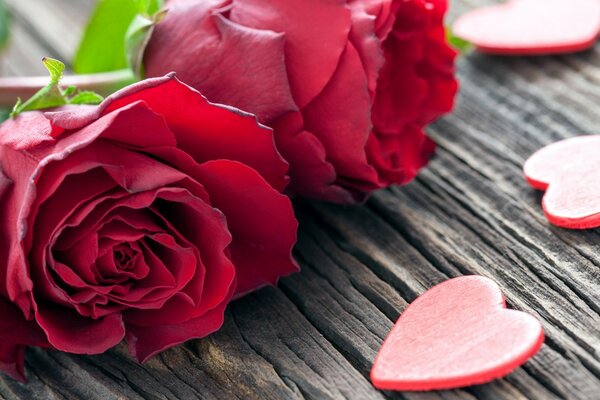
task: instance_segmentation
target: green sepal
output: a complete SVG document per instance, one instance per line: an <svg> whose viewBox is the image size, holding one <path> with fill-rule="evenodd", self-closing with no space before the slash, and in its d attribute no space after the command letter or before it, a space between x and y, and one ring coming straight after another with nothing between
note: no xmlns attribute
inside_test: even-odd
<svg viewBox="0 0 600 400"><path fill-rule="evenodd" d="M9 117L14 117L24 111L36 110L61 106L67 104L67 100L59 88L59 83L64 72L65 66L63 62L49 58L43 58L43 62L50 75L50 82L31 97L31 98L24 102L18 99Z"/></svg>
<svg viewBox="0 0 600 400"><path fill-rule="evenodd" d="M50 75L50 82L31 97L31 98L24 102L18 99L9 116L14 117L25 111L39 110L44 109L53 108L69 104L98 104L103 100L102 96L90 91L84 91L78 92L75 87L70 86L63 90L60 87L60 82L65 70L65 65L60 61L49 58L43 58L43 62Z"/></svg>
<svg viewBox="0 0 600 400"><path fill-rule="evenodd" d="M446 29L446 39L449 44L457 51L462 54L470 52L475 46L470 42L457 36L455 36L451 28L447 26Z"/></svg>
<svg viewBox="0 0 600 400"><path fill-rule="evenodd" d="M76 105L96 105L101 103L105 99L100 95L91 91L79 91L73 96L69 100L69 104Z"/></svg>
<svg viewBox="0 0 600 400"><path fill-rule="evenodd" d="M155 26L165 17L167 10L163 9L150 16L138 14L131 23L126 34L125 41L125 47L127 59L129 66L133 71L136 76L140 79L144 76L143 65L143 58L144 52L149 42Z"/></svg>

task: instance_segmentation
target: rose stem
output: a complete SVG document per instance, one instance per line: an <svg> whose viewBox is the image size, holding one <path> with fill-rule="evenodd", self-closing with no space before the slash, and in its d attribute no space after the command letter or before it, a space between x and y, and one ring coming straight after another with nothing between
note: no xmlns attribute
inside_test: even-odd
<svg viewBox="0 0 600 400"><path fill-rule="evenodd" d="M135 82L135 78L131 70L126 69L110 72L92 74L72 75L65 75L61 81L61 86L66 87L71 86L75 86L80 90L88 90L93 91L104 96L108 95L128 84ZM18 97L24 100L29 98L49 82L49 76L37 76L33 77L0 77L0 108L9 108L13 107Z"/></svg>

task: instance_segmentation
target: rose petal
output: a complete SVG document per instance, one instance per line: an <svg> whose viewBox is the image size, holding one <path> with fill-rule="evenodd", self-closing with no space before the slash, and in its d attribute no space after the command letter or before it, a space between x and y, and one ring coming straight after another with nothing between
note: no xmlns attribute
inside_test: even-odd
<svg viewBox="0 0 600 400"><path fill-rule="evenodd" d="M211 196L211 203L226 214L228 226L234 239L230 247L236 271L237 283L236 296L240 296L263 285L270 284L275 285L280 277L296 272L300 269L291 256L291 251L296 241L297 222L289 198L272 189L260 176L257 172L240 163L223 160L207 162L201 165L202 174L201 181Z"/></svg>
<svg viewBox="0 0 600 400"><path fill-rule="evenodd" d="M394 134L402 131L407 123L419 120L423 104L428 96L429 87L426 79L419 76L416 65L423 56L424 47L418 36L411 41L404 40L401 36L392 35L385 41L386 57L386 63L381 71L378 86L379 87L373 108L373 122L378 133L385 134Z"/></svg>
<svg viewBox="0 0 600 400"><path fill-rule="evenodd" d="M56 135L56 131L63 129L56 127L55 129L41 111L32 111L31 112L21 113L16 117L10 118L0 125L0 145L7 146L17 150L30 150L42 144L54 142L53 132Z"/></svg>
<svg viewBox="0 0 600 400"><path fill-rule="evenodd" d="M149 267L150 272L147 278L137 283L126 295L122 297L122 301L126 302L131 298L130 306L134 307L138 302L142 302L148 290L157 292L164 287L168 290L160 290L168 295L167 299L176 293L180 292L183 287L187 285L194 276L197 268L197 260L194 251L190 248L186 248L179 246L171 236L163 233L150 236L143 242L145 254L152 254L157 262Z"/></svg>
<svg viewBox="0 0 600 400"><path fill-rule="evenodd" d="M367 146L367 154L370 163L377 168L382 185L397 184L405 184L411 181L416 175L420 169L426 165L435 150L435 145L433 141L426 136L422 128L414 124L409 124L401 133L396 136L385 135L381 136L372 135Z"/></svg>
<svg viewBox="0 0 600 400"><path fill-rule="evenodd" d="M125 328L120 314L116 313L95 320L87 317L83 317L70 309L43 303L38 305L38 309L35 316L37 321L46 334L51 345L58 350L79 354L99 354L118 344L125 336Z"/></svg>
<svg viewBox="0 0 600 400"><path fill-rule="evenodd" d="M252 28L285 33L285 59L292 93L300 109L304 108L309 103L325 88L337 68L339 61L347 42L351 24L350 12L344 0L271 0L267 2L259 0L237 0L231 4L230 17L231 21Z"/></svg>
<svg viewBox="0 0 600 400"><path fill-rule="evenodd" d="M39 346L47 346L48 343L42 330L36 325L34 321L27 321L19 308L0 296L0 343L8 343L24 345Z"/></svg>
<svg viewBox="0 0 600 400"><path fill-rule="evenodd" d="M284 49L285 41L284 35L267 30L257 30L242 26L224 18L219 9L225 5L225 1L211 2L186 1L169 4L169 12L163 21L156 26L145 53L146 75L151 76L159 76L175 70L179 77L191 86L198 89L212 101L232 105L241 109L250 109L263 121L268 121L288 112L297 110L290 91L285 65Z"/></svg>
<svg viewBox="0 0 600 400"><path fill-rule="evenodd" d="M386 62L380 74L377 97L373 109L373 120L377 131L382 134L400 132L409 123L427 124L442 114L451 110L457 86L454 76L454 60L456 53L446 44L443 18L448 3L444 0L429 1L415 0L402 3L393 30L384 41L384 49Z"/></svg>
<svg viewBox="0 0 600 400"><path fill-rule="evenodd" d="M1 156L0 158L0 209L3 210L9 211L8 201L10 197L13 183L5 174L1 167ZM0 246L0 265L8 265L8 246ZM10 243L10 234L4 226L0 224L0 239L1 243ZM0 282L6 282L6 268L0 268ZM0 285L0 296L8 296L6 285ZM10 223L10 219L7 215L5 223Z"/></svg>
<svg viewBox="0 0 600 400"><path fill-rule="evenodd" d="M32 282L28 274L27 261L21 247L20 241L27 231L27 227L19 218L22 205L27 202L27 189L31 174L35 167L35 160L22 153L5 146L0 146L0 195L0 205L3 212L3 222L0 226L0 238L3 244L0 248L1 261L4 267L0 269L0 277L3 283L0 287L0 294L4 294L16 305L22 310L26 318L30 318L32 314L32 303L31 296Z"/></svg>
<svg viewBox="0 0 600 400"><path fill-rule="evenodd" d="M98 258L98 235L94 233L92 234L83 236L72 248L65 251L54 250L53 253L54 259L63 264L73 271L84 284L98 284L97 276L95 276L92 266Z"/></svg>
<svg viewBox="0 0 600 400"><path fill-rule="evenodd" d="M78 131L68 137L63 138L57 143L57 147L51 150L55 153L66 147L73 146L79 148L92 142L100 136L134 147L142 148L153 146L176 146L176 140L163 118L154 112L142 101L131 101L114 110L114 114L105 111L105 106L81 108L83 106L68 106L61 108L57 111L47 112L43 115L55 126Z"/></svg>
<svg viewBox="0 0 600 400"><path fill-rule="evenodd" d="M223 301L218 306L199 317L179 324L167 325L157 325L150 328L146 326L139 326L131 324L127 324L127 342L130 353L140 362L144 362L154 355L170 347L174 346L191 339L204 337L216 331L222 326L224 319L224 311L227 305L228 301ZM233 292L233 286L226 298L230 299Z"/></svg>
<svg viewBox="0 0 600 400"><path fill-rule="evenodd" d="M22 382L26 382L26 379L24 371L24 358L25 346L23 346L5 343L0 342L0 370L10 376L14 379Z"/></svg>
<svg viewBox="0 0 600 400"><path fill-rule="evenodd" d="M118 192L94 200L77 209L68 217L54 234L54 238L60 238L60 244L55 245L60 249L66 249L72 247L80 238L101 228L102 223L118 217L122 212L126 215L132 211L148 209L159 198L167 198L177 203L188 204L195 207L205 203L204 199L198 198L185 188L169 187L163 187L158 189L132 194ZM220 214L206 205L206 210L211 210L215 218L223 218Z"/></svg>
<svg viewBox="0 0 600 400"><path fill-rule="evenodd" d="M368 82L369 92L373 100L377 87L377 82L380 70L384 63L384 57L380 39L375 32L376 17L369 13L360 6L362 2L352 2L350 5L352 12L352 27L349 38L352 44L359 54ZM381 0L375 2L381 4Z"/></svg>
<svg viewBox="0 0 600 400"><path fill-rule="evenodd" d="M138 242L131 242L124 244L119 241L105 238L100 241L100 255L95 263L102 280L107 283L113 282L118 283L131 279L136 280L141 280L148 276L149 268L142 259L142 249ZM115 262L114 251L118 248L127 248L133 255L130 262L130 269L117 268ZM101 264L100 260L104 260L107 264Z"/></svg>
<svg viewBox="0 0 600 400"><path fill-rule="evenodd" d="M131 97L143 99L151 108L163 116L176 136L179 148L189 154L199 163L214 159L226 159L237 160L258 170L277 189L281 190L288 184L285 176L288 166L276 150L271 130L257 124L255 117L231 108L210 103L196 91L176 80L172 80L159 87L146 89L133 96L115 101L110 107L115 107L124 101L132 101ZM202 127L200 133L197 127Z"/></svg>
<svg viewBox="0 0 600 400"><path fill-rule="evenodd" d="M299 193L306 197L325 200L340 203L352 203L353 199L350 193L335 183L336 175L333 165L326 160L326 153L321 142L312 133L305 131L289 136L279 135L280 149L290 163L290 174L291 180L289 189L293 193Z"/></svg>
<svg viewBox="0 0 600 400"><path fill-rule="evenodd" d="M339 67L332 79L319 97L312 102L303 112L306 128L317 136L325 148L328 160L334 165L339 178L347 178L353 181L363 181L370 184L372 188L377 188L378 177L376 171L367 162L365 151L366 144L371 131L370 109L371 101L368 90L368 84L361 61L354 47L349 42L342 56Z"/></svg>
<svg viewBox="0 0 600 400"><path fill-rule="evenodd" d="M28 239L32 242L29 256L31 274L36 284L37 289L60 302L67 302L67 298L64 292L58 289L52 276L48 274L46 266L51 265L54 261L51 257L50 244L52 240L52 236L67 218L72 210L80 208L78 203L84 203L104 192L110 187L115 185L113 180L102 171L97 169L81 175L78 180L73 177L67 177L60 191L68 195L54 196L41 207L40 212ZM94 269L87 271L83 266L79 274L92 282L97 279ZM84 235L78 238L91 236Z"/></svg>
<svg viewBox="0 0 600 400"><path fill-rule="evenodd" d="M450 112L454 105L455 96L458 90L458 84L455 78L455 73L454 60L456 56L456 52L448 45L445 39L445 32L443 23L441 22L427 34L426 44L427 48L425 58L420 65L420 74L427 77L430 88L428 97L425 101L421 117L421 120L428 123L434 120L443 114ZM443 17L439 17L443 22Z"/></svg>
<svg viewBox="0 0 600 400"><path fill-rule="evenodd" d="M24 352L27 345L46 347L48 343L42 330L33 321L26 321L22 312L14 305L4 298L0 297L0 371L4 372L13 378L24 382L26 378L24 374Z"/></svg>

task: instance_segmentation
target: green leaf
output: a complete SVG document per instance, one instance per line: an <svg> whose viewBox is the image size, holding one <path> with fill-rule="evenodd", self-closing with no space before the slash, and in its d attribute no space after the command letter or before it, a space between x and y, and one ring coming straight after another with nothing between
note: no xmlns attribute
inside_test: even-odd
<svg viewBox="0 0 600 400"><path fill-rule="evenodd" d="M65 66L63 62L49 58L44 58L43 62L50 75L50 83L41 89L29 99L23 103L19 98L10 115L12 118L24 111L35 110L56 107L67 104L67 100L59 88L59 83L64 72Z"/></svg>
<svg viewBox="0 0 600 400"><path fill-rule="evenodd" d="M0 0L0 48L4 48L8 41L10 34L10 22L9 13L4 0Z"/></svg>
<svg viewBox="0 0 600 400"><path fill-rule="evenodd" d="M65 64L60 61L50 58L43 58L43 62L46 68L50 74L51 83L58 84L64 73L65 68Z"/></svg>
<svg viewBox="0 0 600 400"><path fill-rule="evenodd" d="M63 90L62 91L63 96L67 96L66 97L73 95L77 89L75 86L69 86Z"/></svg>
<svg viewBox="0 0 600 400"><path fill-rule="evenodd" d="M143 77L143 57L145 49L150 39L155 26L158 23L163 19L167 12L166 10L160 10L150 17L139 14L136 16L130 25L126 34L125 44L127 60L130 67L138 78Z"/></svg>
<svg viewBox="0 0 600 400"><path fill-rule="evenodd" d="M466 53L472 50L474 46L472 43L457 36L455 36L450 27L446 27L446 38L448 43L456 50L460 53Z"/></svg>
<svg viewBox="0 0 600 400"><path fill-rule="evenodd" d="M66 66L60 61L49 58L44 58L43 62L50 75L50 82L31 97L31 98L24 102L18 99L9 117L14 117L25 111L38 110L57 107L69 104L98 104L103 100L102 96L90 91L84 91L78 92L75 87L70 86L63 90L60 87L60 82Z"/></svg>
<svg viewBox="0 0 600 400"><path fill-rule="evenodd" d="M88 91L80 91L71 98L69 100L69 104L77 105L81 105L85 104L90 105L96 105L102 102L104 98L98 94L94 92Z"/></svg>
<svg viewBox="0 0 600 400"><path fill-rule="evenodd" d="M89 21L74 60L74 71L78 73L91 73L112 71L127 68L129 64L126 53L126 36L129 28L137 15L148 16L155 14L163 5L163 0L100 0Z"/></svg>

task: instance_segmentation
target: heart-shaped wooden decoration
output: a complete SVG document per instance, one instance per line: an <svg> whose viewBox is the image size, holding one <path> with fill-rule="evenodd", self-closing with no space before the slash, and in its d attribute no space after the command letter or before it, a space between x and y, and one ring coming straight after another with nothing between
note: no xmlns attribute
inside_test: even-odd
<svg viewBox="0 0 600 400"><path fill-rule="evenodd" d="M478 276L465 276L446 281L429 290L418 298L404 311L384 343L375 361L371 374L371 380L375 387L386 390L422 390L447 389L483 383L506 375L522 364L539 350L544 340L543 330L537 319L525 313L505 308L505 302L499 287L490 279Z"/></svg>
<svg viewBox="0 0 600 400"><path fill-rule="evenodd" d="M581 136L557 142L543 148L532 155L524 165L524 173L528 181L534 188L546 191L542 202L545 213L549 221L557 226L574 229L586 229L600 227L600 134L590 136Z"/></svg>
<svg viewBox="0 0 600 400"><path fill-rule="evenodd" d="M480 8L463 15L453 24L453 34L471 42L481 51L495 54L528 55L552 54L581 51L592 46L600 34L600 1L596 0L512 0L506 3Z"/></svg>

